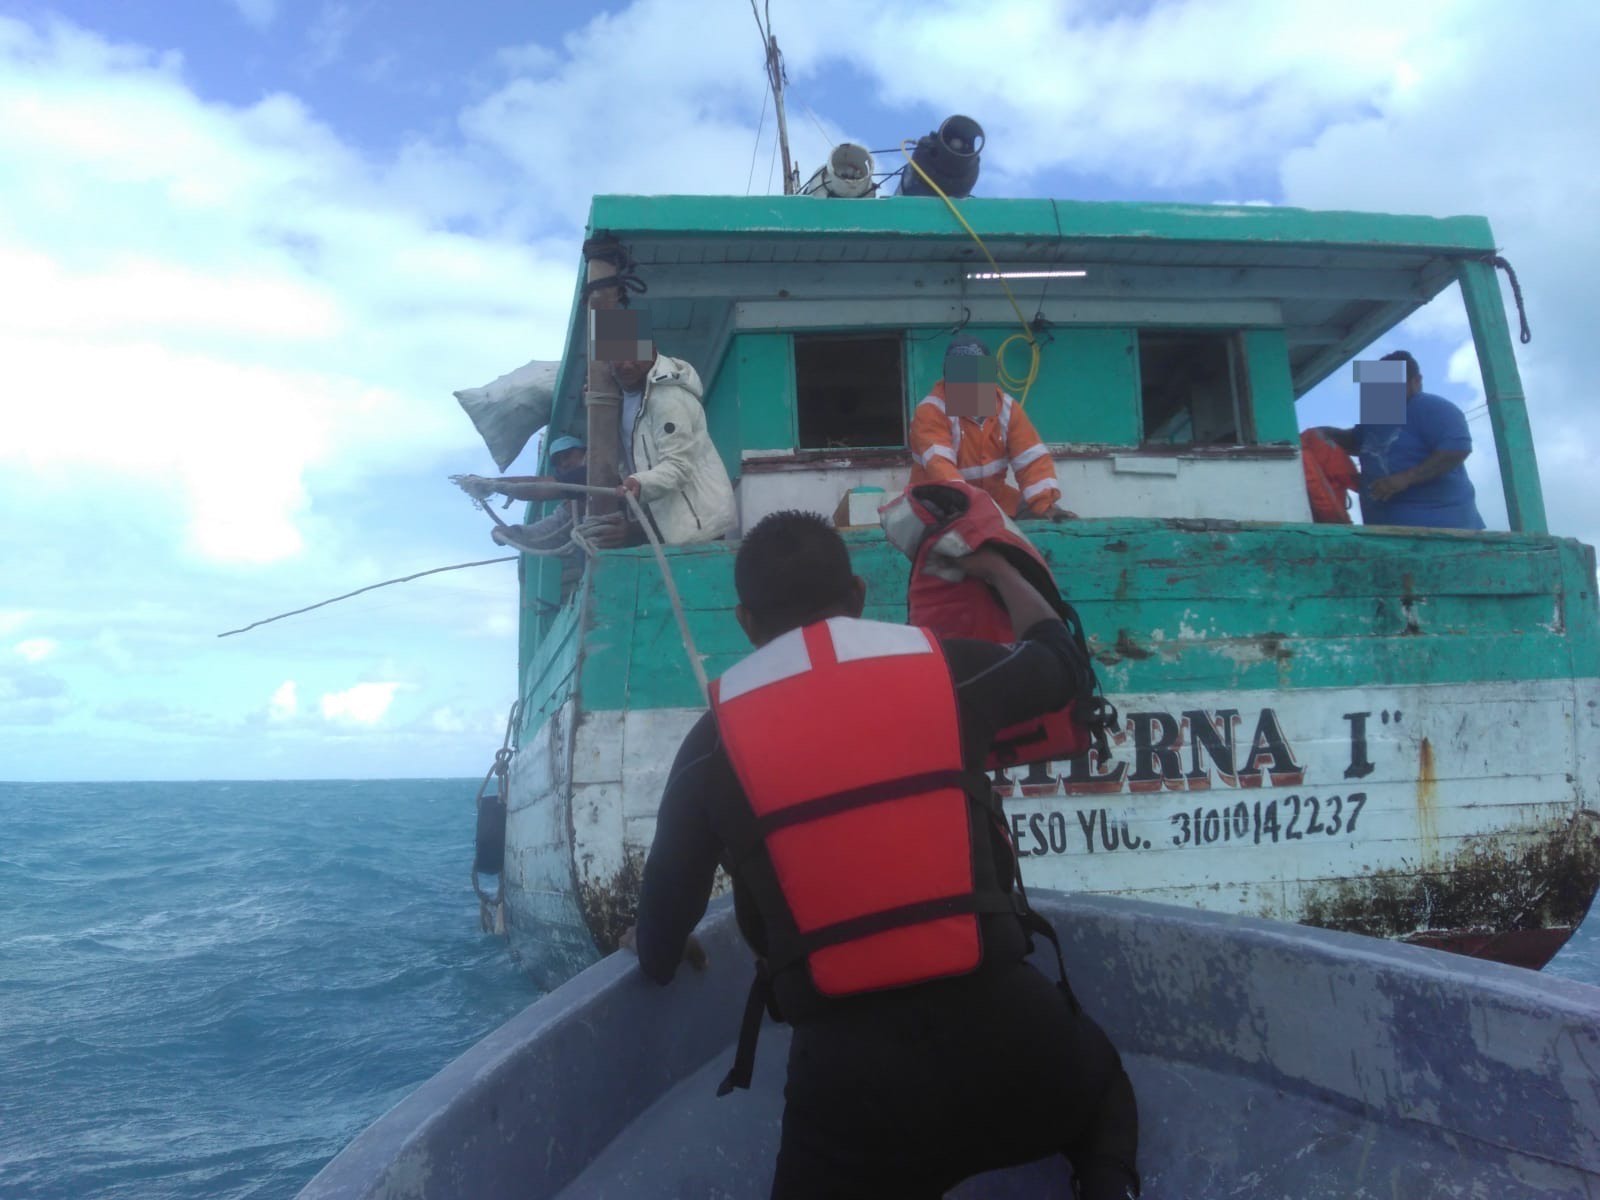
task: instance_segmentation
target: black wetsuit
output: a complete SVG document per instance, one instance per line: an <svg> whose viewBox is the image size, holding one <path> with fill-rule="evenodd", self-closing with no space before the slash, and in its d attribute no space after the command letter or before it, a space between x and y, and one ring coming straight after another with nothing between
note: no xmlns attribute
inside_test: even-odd
<svg viewBox="0 0 1600 1200"><path fill-rule="evenodd" d="M1073 1162L1085 1200L1130 1195L1138 1130L1133 1092L1109 1038L1054 985L1025 961L1027 936L1015 916L983 916L984 965L973 975L829 1002L811 992L801 969L778 976L778 1005L794 1028L774 1197L936 1197L968 1175L1060 1152ZM672 979L689 932L704 914L724 848L712 825L713 798L743 795L709 713L687 735L669 777L642 883L636 941L642 970L660 983ZM979 767L995 731L1062 706L1082 676L1076 647L1063 624L1046 620L1029 629L1015 648L954 638L943 643L956 685L965 762ZM759 914L735 874L735 902L741 930L759 954L766 944Z"/></svg>

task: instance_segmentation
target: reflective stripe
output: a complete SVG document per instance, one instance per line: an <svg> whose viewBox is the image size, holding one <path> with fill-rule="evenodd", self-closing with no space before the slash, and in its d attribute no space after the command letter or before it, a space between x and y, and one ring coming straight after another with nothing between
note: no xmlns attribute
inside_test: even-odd
<svg viewBox="0 0 1600 1200"><path fill-rule="evenodd" d="M1059 485L1053 477L1028 486L1023 489L1022 494L1023 499L1030 500L1036 496L1047 491L1056 491L1059 495Z"/></svg>
<svg viewBox="0 0 1600 1200"><path fill-rule="evenodd" d="M932 405L942 413L946 412L945 402L940 397L930 394L922 399L919 403L919 408L923 405Z"/></svg>
<svg viewBox="0 0 1600 1200"><path fill-rule="evenodd" d="M1015 403L1014 399L1007 393L1002 393L999 414L999 420L1003 441L1008 438L1012 407Z"/></svg>
<svg viewBox="0 0 1600 1200"><path fill-rule="evenodd" d="M1049 453L1042 443L1038 443L1010 459L1013 467L1019 470L1040 458L1045 456Z"/></svg>
<svg viewBox="0 0 1600 1200"><path fill-rule="evenodd" d="M934 648L926 631L918 626L898 625L848 618L830 618L827 623L837 661L842 663L866 659L932 653Z"/></svg>
<svg viewBox="0 0 1600 1200"><path fill-rule="evenodd" d="M951 432L952 445L959 454L962 436L961 427L961 421L959 417L951 416L949 420Z"/></svg>
<svg viewBox="0 0 1600 1200"><path fill-rule="evenodd" d="M958 461L955 451L949 447L935 444L931 446L918 457L919 462L926 468L934 457L940 457L948 460L953 464Z"/></svg>
<svg viewBox="0 0 1600 1200"><path fill-rule="evenodd" d="M727 670L719 679L717 687L718 702L723 704L760 688L803 673L811 669L811 659L804 642L802 630L796 628L781 635Z"/></svg>
<svg viewBox="0 0 1600 1200"><path fill-rule="evenodd" d="M1007 468L1007 462L1002 459L979 465L960 468L960 472L963 478L969 481L982 479L994 475L1003 475Z"/></svg>

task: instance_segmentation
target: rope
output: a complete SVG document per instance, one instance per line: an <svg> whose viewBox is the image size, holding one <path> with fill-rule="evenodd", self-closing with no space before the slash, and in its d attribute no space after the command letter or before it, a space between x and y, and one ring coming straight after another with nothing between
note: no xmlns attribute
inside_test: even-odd
<svg viewBox="0 0 1600 1200"><path fill-rule="evenodd" d="M585 240L581 249L585 261L602 261L614 266L616 273L611 276L585 281L581 289L581 299L586 302L593 292L610 287L617 288L619 307L628 308L630 303L629 292L642 293L649 291L647 283L638 276L635 270L636 264L628 250L619 240L607 233L601 233Z"/></svg>
<svg viewBox="0 0 1600 1200"><path fill-rule="evenodd" d="M763 100L757 128L756 139L752 149L752 154L750 166L747 176L746 196L749 196L753 185L753 174L758 155L760 141L763 130L767 103L770 98L770 89L764 89L763 94Z"/></svg>
<svg viewBox="0 0 1600 1200"><path fill-rule="evenodd" d="M648 516L637 498L631 491L620 489L636 520L646 536L661 574L689 662L704 701L709 703L709 685L701 657L696 649L679 592L667 557ZM473 499L475 506L489 514L498 527L495 531L496 540L522 548L516 541L508 526L477 491L495 492L491 481L474 476L451 476L452 480ZM590 539L602 528L615 525L620 513L610 518L592 518L576 524L568 541L591 555L598 549ZM540 480L541 487L581 495L615 496L619 489ZM567 546L556 549L527 549L526 554L545 555L563 553Z"/></svg>
<svg viewBox="0 0 1600 1200"><path fill-rule="evenodd" d="M505 556L486 560L480 560L435 568L369 585L341 595L310 605L256 621L243 627L217 634L219 638L245 632L259 626L316 609L375 589L406 582L438 573L515 560L516 556Z"/></svg>
<svg viewBox="0 0 1600 1200"><path fill-rule="evenodd" d="M999 265L979 235L963 216L954 202L915 160L909 147L914 149L915 143L908 139L900 147L909 167L941 198L966 232L970 235L992 267L1015 313L1023 331L1006 338L996 350L997 377L1007 391L1018 392L1018 404L1025 406L1029 392L1037 378L1040 365L1040 345L1029 322L1025 317ZM1018 339L1025 340L1030 350L1029 368L1024 376L1013 376L1005 367L1006 348Z"/></svg>
<svg viewBox="0 0 1600 1200"><path fill-rule="evenodd" d="M1528 322L1519 281L1513 268L1506 258L1497 254L1484 255L1482 261L1505 271L1508 276L1519 318L1520 326L1519 338L1522 345L1531 342L1531 332Z"/></svg>

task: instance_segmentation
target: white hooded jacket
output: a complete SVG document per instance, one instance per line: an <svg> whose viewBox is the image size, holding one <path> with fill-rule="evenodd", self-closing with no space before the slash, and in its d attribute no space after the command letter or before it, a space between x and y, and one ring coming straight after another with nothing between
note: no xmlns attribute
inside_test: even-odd
<svg viewBox="0 0 1600 1200"><path fill-rule="evenodd" d="M646 378L643 398L632 430L622 430L623 436L631 438L634 473L640 484L640 498L653 519L664 543L683 544L713 540L732 530L736 522L732 486L723 463L708 434L702 401L703 387L695 368L682 360L659 354Z"/></svg>

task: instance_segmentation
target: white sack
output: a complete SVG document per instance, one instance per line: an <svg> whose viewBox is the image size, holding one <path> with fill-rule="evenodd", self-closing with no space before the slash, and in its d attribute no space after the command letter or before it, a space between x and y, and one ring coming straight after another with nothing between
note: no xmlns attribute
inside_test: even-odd
<svg viewBox="0 0 1600 1200"><path fill-rule="evenodd" d="M500 470L505 471L521 452L532 435L550 421L560 361L534 360L484 386L454 392L455 397L472 421Z"/></svg>

